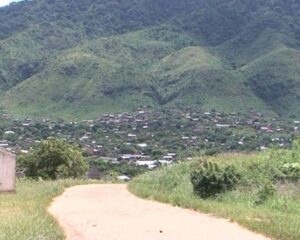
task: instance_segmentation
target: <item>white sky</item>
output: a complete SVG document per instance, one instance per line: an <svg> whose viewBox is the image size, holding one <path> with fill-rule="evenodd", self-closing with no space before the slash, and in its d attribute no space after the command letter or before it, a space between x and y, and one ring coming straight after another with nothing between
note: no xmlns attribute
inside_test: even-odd
<svg viewBox="0 0 300 240"><path fill-rule="evenodd" d="M19 1L17 0L0 0L0 7L2 7L9 4L10 3L15 1Z"/></svg>

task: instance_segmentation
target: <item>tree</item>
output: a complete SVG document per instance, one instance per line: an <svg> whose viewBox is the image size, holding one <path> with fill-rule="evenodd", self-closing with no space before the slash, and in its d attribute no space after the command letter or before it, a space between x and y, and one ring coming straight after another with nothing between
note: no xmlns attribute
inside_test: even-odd
<svg viewBox="0 0 300 240"><path fill-rule="evenodd" d="M59 139L51 139L49 140L45 140L40 143L33 148L28 154L18 156L18 162L19 168L24 169L26 176L34 178L41 177L45 179L53 179L75 177L81 177L85 174L88 169L88 164L84 159L81 151L78 146L72 145L63 140Z"/></svg>

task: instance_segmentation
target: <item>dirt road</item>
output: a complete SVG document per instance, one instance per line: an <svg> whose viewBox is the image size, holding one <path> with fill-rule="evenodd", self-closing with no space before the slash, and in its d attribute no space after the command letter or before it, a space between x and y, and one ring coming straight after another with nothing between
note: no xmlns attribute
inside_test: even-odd
<svg viewBox="0 0 300 240"><path fill-rule="evenodd" d="M59 222L66 232L67 240L266 240L268 239L244 229L236 224L204 214L197 213L191 210L187 210L160 203L140 199L128 192L125 185L89 185L87 186L78 186L67 189L64 194L56 198L49 209L49 211Z"/></svg>

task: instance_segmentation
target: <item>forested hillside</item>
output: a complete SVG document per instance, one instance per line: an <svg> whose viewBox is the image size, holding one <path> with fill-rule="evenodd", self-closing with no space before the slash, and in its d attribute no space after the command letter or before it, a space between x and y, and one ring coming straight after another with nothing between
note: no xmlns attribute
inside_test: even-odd
<svg viewBox="0 0 300 240"><path fill-rule="evenodd" d="M78 118L95 117L102 113L133 110L140 106L146 105L154 108L177 107L197 107L205 110L214 109L225 111L247 111L253 109L273 115L294 117L300 115L300 16L300 2L295 0L116 0L26 0L0 9L0 96L2 108L17 116Z"/></svg>

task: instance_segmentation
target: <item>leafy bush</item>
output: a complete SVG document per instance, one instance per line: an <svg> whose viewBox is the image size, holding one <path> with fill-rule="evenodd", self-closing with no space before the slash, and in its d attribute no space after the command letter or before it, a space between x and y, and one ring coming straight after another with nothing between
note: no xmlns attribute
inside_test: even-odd
<svg viewBox="0 0 300 240"><path fill-rule="evenodd" d="M206 198L216 196L221 193L234 188L240 178L240 176L235 167L233 166L220 167L218 164L211 162L206 161L195 169L191 175L191 181L193 185L195 193L203 198Z"/></svg>
<svg viewBox="0 0 300 240"><path fill-rule="evenodd" d="M254 157L248 162L244 162L240 163L240 169L244 169L243 172L243 183L247 185L259 185L263 184L267 181L270 181L274 183L278 182L282 182L289 181L295 182L300 180L300 143L297 138L293 143L293 145L290 150L274 148L264 153L258 154Z"/></svg>
<svg viewBox="0 0 300 240"><path fill-rule="evenodd" d="M285 164L284 164L281 170L282 171L284 175L284 179L287 180L294 181L298 181L300 178L300 163L287 163Z"/></svg>
<svg viewBox="0 0 300 240"><path fill-rule="evenodd" d="M276 189L272 182L270 181L266 181L258 192L256 202L255 200L255 204L259 205L263 203L270 198L275 195L276 191Z"/></svg>
<svg viewBox="0 0 300 240"><path fill-rule="evenodd" d="M88 169L88 165L84 159L81 150L76 146L69 144L63 140L57 139L53 139L49 140L43 140L40 144L36 145L32 151L26 155L22 155L18 157L18 167L24 170L27 177L35 178L40 177L47 179L67 178L72 177L81 177L85 174Z"/></svg>
<svg viewBox="0 0 300 240"><path fill-rule="evenodd" d="M269 161L265 161L266 165L262 166L265 170L269 172L269 179L274 182L281 181L291 181L295 182L300 180L300 139L293 140L292 148L288 150L284 150L276 149L271 150L267 157Z"/></svg>

